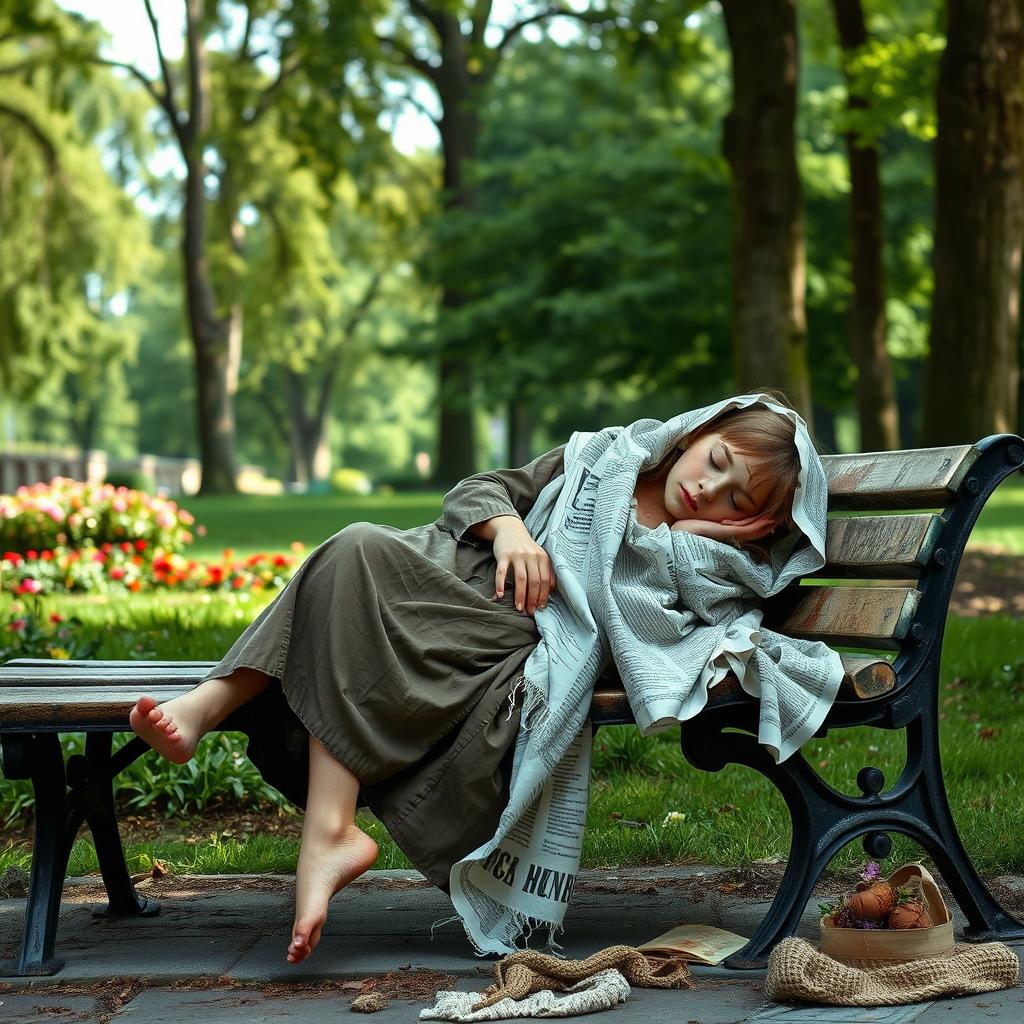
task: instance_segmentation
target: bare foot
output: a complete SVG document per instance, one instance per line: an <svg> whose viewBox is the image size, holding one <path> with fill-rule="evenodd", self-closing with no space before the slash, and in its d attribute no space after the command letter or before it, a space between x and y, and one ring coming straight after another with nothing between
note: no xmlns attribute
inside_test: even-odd
<svg viewBox="0 0 1024 1024"><path fill-rule="evenodd" d="M182 704L180 698L175 698L158 706L152 697L142 696L129 716L132 729L161 755L175 763L184 764L192 757L202 733L194 710L190 711L187 703Z"/></svg>
<svg viewBox="0 0 1024 1024"><path fill-rule="evenodd" d="M296 877L296 911L292 942L288 948L287 961L296 965L307 958L319 942L322 928L326 921L328 904L331 898L346 885L369 869L377 856L378 844L353 823L340 839L321 839L313 833L303 835Z"/></svg>

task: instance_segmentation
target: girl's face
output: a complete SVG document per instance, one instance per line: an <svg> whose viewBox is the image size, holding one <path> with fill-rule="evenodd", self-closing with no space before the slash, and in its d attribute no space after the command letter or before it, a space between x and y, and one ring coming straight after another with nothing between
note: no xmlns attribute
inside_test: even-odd
<svg viewBox="0 0 1024 1024"><path fill-rule="evenodd" d="M689 444L675 463L666 478L663 499L666 509L676 520L693 519L721 522L728 520L742 520L759 515L764 507L771 487L770 481L761 480L758 489L753 490L749 484L753 460L733 449L718 432L705 435Z"/></svg>

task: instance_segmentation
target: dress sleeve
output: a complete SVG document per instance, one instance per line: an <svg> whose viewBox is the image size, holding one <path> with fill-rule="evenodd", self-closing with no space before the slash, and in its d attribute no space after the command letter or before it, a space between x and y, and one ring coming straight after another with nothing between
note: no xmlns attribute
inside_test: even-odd
<svg viewBox="0 0 1024 1024"><path fill-rule="evenodd" d="M461 481L444 496L441 515L436 524L439 529L450 534L455 539L480 547L490 543L467 532L470 526L500 515L516 515L522 519L527 515L544 486L563 472L563 456L565 445L561 445L542 455L524 467L517 469L499 469L473 475Z"/></svg>

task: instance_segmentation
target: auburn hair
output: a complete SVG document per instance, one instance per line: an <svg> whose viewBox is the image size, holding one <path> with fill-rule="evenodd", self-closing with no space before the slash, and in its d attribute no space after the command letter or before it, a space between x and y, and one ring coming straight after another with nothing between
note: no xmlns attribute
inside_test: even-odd
<svg viewBox="0 0 1024 1024"><path fill-rule="evenodd" d="M733 449L750 458L751 486L756 489L762 480L771 481L763 513L778 520L779 524L771 534L757 540L739 543L761 560L768 560L771 543L781 535L795 528L792 512L795 495L799 480L800 461L795 442L795 425L787 418L761 405L728 410L699 426L679 441L655 467L640 474L641 479L656 481L666 477L686 447L711 433L720 433ZM772 400L789 408L789 402L773 393Z"/></svg>

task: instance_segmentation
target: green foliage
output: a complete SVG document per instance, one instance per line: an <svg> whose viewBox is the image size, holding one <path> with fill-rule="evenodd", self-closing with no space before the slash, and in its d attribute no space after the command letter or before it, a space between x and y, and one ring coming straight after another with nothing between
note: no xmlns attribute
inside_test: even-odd
<svg viewBox="0 0 1024 1024"><path fill-rule="evenodd" d="M135 336L129 326L112 316L112 299L144 274L148 253L143 220L127 195L101 165L96 139L110 127L115 107L119 119L139 113L112 75L86 72L77 62L60 59L68 50L95 54L99 37L92 28L43 1L27 19L6 9L0 13L0 244L0 390L23 400L37 394L48 380L74 377L77 391L94 402L102 392L107 367L131 354ZM81 433L83 409L72 410Z"/></svg>
<svg viewBox="0 0 1024 1024"><path fill-rule="evenodd" d="M93 657L102 642L96 631L86 632L81 619L76 616L66 617L58 612L47 612L39 596L30 595L10 607L6 614L0 613L0 663L20 658L81 660Z"/></svg>
<svg viewBox="0 0 1024 1024"><path fill-rule="evenodd" d="M727 110L728 92L716 75L724 70L727 58L705 40L680 78L671 106L661 101L651 76L638 67L628 76L609 75L605 56L584 46L562 48L549 44L517 49L496 80L486 106L487 119L476 174L480 211L451 210L436 226L434 245L421 262L421 272L456 289L463 299L457 309L448 309L423 341L432 351L487 353L473 362L481 388L491 402L515 398L578 405L582 378L606 387L632 386L645 395L666 387L683 387L692 395L720 393L730 376L728 221L715 213L729 209L729 182L714 137L708 133Z"/></svg>
<svg viewBox="0 0 1024 1024"><path fill-rule="evenodd" d="M105 483L115 488L121 488L149 494L155 493L156 487L152 476L141 471L131 470L108 472Z"/></svg>
<svg viewBox="0 0 1024 1024"><path fill-rule="evenodd" d="M359 470L346 467L342 467L333 471L331 475L331 488L336 494L345 495L365 495L371 493L372 485L366 474Z"/></svg>
<svg viewBox="0 0 1024 1024"><path fill-rule="evenodd" d="M140 810L151 805L161 808L165 817L201 811L224 802L247 803L257 796L277 806L284 806L289 803L279 792L266 785L255 766L244 756L245 738L238 733L213 733L203 739L194 757L179 767L155 755L146 756L134 762L120 778L118 790L120 800L131 809Z"/></svg>

